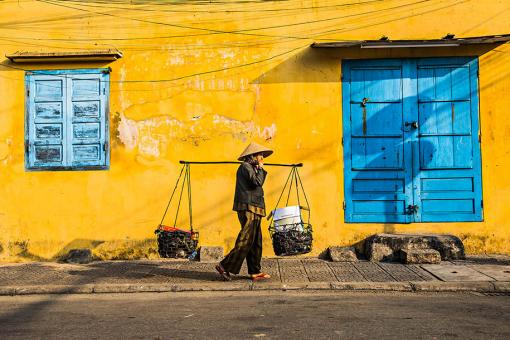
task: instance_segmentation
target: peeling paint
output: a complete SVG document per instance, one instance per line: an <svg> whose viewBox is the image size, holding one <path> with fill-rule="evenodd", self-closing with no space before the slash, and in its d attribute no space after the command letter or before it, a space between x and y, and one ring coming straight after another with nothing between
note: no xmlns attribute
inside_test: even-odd
<svg viewBox="0 0 510 340"><path fill-rule="evenodd" d="M185 58L179 55L170 55L168 61L169 64L172 65L184 65L185 63Z"/></svg>
<svg viewBox="0 0 510 340"><path fill-rule="evenodd" d="M120 73L119 92L119 100L120 106L122 111L126 110L128 107L132 105L132 103L126 98L124 88L124 83L122 83L126 80L127 72L126 67L123 65L120 69Z"/></svg>
<svg viewBox="0 0 510 340"><path fill-rule="evenodd" d="M154 138L149 135L145 135L140 138L139 146L138 146L140 154L146 156L151 156L156 157L160 156L160 142L158 139Z"/></svg>
<svg viewBox="0 0 510 340"><path fill-rule="evenodd" d="M161 155L162 149L167 149L168 144L177 140L184 142L189 142L196 146L203 142L218 136L229 135L239 140L244 142L249 138L257 137L266 140L270 140L274 138L277 132L277 128L275 122L268 126L260 126L251 121L244 122L220 115L214 115L200 114L191 116L189 124L168 116L160 116L138 121L130 119L120 113L120 121L118 125L118 134L121 141L128 150L132 150L137 148L140 154L156 157ZM190 110L194 107L191 102Z"/></svg>
<svg viewBox="0 0 510 340"><path fill-rule="evenodd" d="M235 52L231 50L220 50L219 52L222 58L225 59L231 59L235 57Z"/></svg>
<svg viewBox="0 0 510 340"><path fill-rule="evenodd" d="M129 150L134 149L138 141L138 128L136 122L126 118L123 114L120 114L120 121L118 127L118 131L119 137L121 141L125 146Z"/></svg>
<svg viewBox="0 0 510 340"><path fill-rule="evenodd" d="M5 165L8 163L11 158L10 147L12 144L12 139L10 138L8 138L4 141L6 142L0 142L0 162L1 162Z"/></svg>

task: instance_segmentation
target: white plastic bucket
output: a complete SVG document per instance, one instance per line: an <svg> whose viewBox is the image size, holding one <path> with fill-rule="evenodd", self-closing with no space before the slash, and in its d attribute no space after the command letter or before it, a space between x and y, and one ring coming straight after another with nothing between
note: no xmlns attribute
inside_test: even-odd
<svg viewBox="0 0 510 340"><path fill-rule="evenodd" d="M282 230L284 226L291 225L301 224L302 222L301 214L299 206L290 206L282 208L278 208L273 211L273 218L275 230Z"/></svg>

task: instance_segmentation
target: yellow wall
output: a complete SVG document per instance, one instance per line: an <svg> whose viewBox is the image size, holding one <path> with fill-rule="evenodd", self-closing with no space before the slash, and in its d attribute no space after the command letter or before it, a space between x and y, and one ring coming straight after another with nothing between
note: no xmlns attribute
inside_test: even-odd
<svg viewBox="0 0 510 340"><path fill-rule="evenodd" d="M468 251L474 253L510 253L510 167L508 141L510 137L510 49L508 45L456 50L452 49L389 50L364 53L346 50L315 50L308 47L313 41L375 39L385 35L393 39L418 39L439 38L450 32L460 37L510 33L510 9L507 1L440 1L352 1L304 1L224 2L189 5L186 1L144 2L139 6L127 1L105 5L100 2L26 1L0 1L0 56L19 50L46 51L117 48L124 53L124 58L111 63L77 64L13 64L0 59L0 256L4 261L52 259L71 248L90 247L103 258L154 256L153 231L158 224L179 170L178 160L234 160L250 140L264 143L276 151L270 162L305 162L301 174L310 200L315 237L313 254L318 254L329 245L350 244L372 233L385 231L454 233L463 239ZM422 56L480 55L480 107L482 138L484 223L379 224L343 224L343 171L341 137L341 59L346 58L419 57ZM112 67L110 107L111 167L109 171L27 172L24 167L24 72L11 67L34 69L93 67ZM201 244L232 247L239 227L231 207L236 167L232 165L192 166L194 223L201 234ZM269 168L266 203L273 207L289 169ZM273 256L269 235L264 232L264 256ZM182 214L181 226L185 226L186 214Z"/></svg>

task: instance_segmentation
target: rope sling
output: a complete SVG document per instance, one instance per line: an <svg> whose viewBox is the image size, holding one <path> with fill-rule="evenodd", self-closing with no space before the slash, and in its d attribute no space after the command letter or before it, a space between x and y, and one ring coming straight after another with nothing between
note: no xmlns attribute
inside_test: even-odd
<svg viewBox="0 0 510 340"><path fill-rule="evenodd" d="M312 243L313 239L312 232L312 227L310 223L311 212L309 203L297 167L292 167L275 207L268 217L270 222L269 231L272 239L273 249L277 256L288 256L309 253L312 249ZM298 216L293 215L293 218L288 218L277 221L274 218L277 213L280 202L286 191L288 189L285 207L290 208L294 208L299 211ZM293 185L295 185L297 206L293 207L288 206L290 199ZM306 202L305 206L301 205L300 189ZM307 222L303 222L302 215L303 210L307 212Z"/></svg>
<svg viewBox="0 0 510 340"><path fill-rule="evenodd" d="M271 166L278 166L291 167L291 171L286 181L275 208L268 218L270 218L270 224L269 231L273 241L273 247L276 255L282 256L289 255L304 254L311 251L312 239L312 228L310 224L310 210L308 201L298 170L303 164L300 163L296 164L265 164ZM164 212L159 225L155 231L158 243L158 252L161 257L166 258L185 258L194 259L197 253L199 233L193 230L192 205L192 197L190 167L191 164L239 164L242 162L232 162L228 161L216 162L197 162L179 161L183 165ZM296 195L298 206L300 210L304 210L308 212L308 218L306 223L302 222L285 225L275 225L273 218L273 213L277 208L288 186L288 192L286 202L286 206L288 206L292 189L295 182ZM189 223L189 230L177 228L177 222L185 188L187 192ZM173 226L164 225L165 218L176 193L180 186L180 190ZM300 195L301 190L307 206L301 206Z"/></svg>
<svg viewBox="0 0 510 340"><path fill-rule="evenodd" d="M157 236L158 246L158 252L161 257L166 258L194 258L197 249L199 233L193 230L191 182L190 169L190 164L184 164L182 167L176 183L164 212L160 223L155 232ZM189 225L189 231L177 228L177 223L185 186L187 191L188 203ZM182 179L177 207L172 228L163 224L172 201Z"/></svg>

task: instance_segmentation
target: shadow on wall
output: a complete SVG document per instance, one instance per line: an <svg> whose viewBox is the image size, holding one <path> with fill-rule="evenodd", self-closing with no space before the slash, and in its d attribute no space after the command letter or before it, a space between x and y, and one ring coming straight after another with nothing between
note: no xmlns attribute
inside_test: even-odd
<svg viewBox="0 0 510 340"><path fill-rule="evenodd" d="M277 65L271 69L252 80L251 84L276 84L305 83L336 83L341 84L341 59L368 59L391 58L412 58L458 56L480 56L496 48L499 44L485 44L483 45L462 46L455 48L442 47L438 48L414 48L367 50L348 48L314 48L308 47ZM368 166L372 167L385 162L383 152L369 155L371 159ZM422 140L421 145L422 150L427 150L428 155L434 154L436 150L434 145L428 141ZM384 232L391 233L396 232L396 224L387 222L384 227ZM421 165L427 167L430 158L423 157ZM416 150L421 147L414 142L410 149ZM366 126L371 126L376 123L369 120ZM204 224L214 223L214 220L206 220ZM395 147L402 150L403 142ZM337 162L332 162L328 167L334 167ZM231 213L226 212L221 218ZM313 169L314 174L320 171ZM201 213L210 210L205 208Z"/></svg>
<svg viewBox="0 0 510 340"><path fill-rule="evenodd" d="M5 249L0 243L0 259L5 259L9 260L12 258L20 258L31 261L47 261L48 259L41 257L30 252L29 247L29 240L18 240L16 241L10 241L6 243Z"/></svg>
<svg viewBox="0 0 510 340"><path fill-rule="evenodd" d="M5 248L0 253L0 259L8 261L33 261L37 262L60 261L73 249L90 249L95 260L128 260L155 259L159 258L157 241L155 237L138 240L121 239L105 241L101 240L81 239L74 239L66 245L51 257L47 258L33 254L31 248L29 240L14 241L8 242Z"/></svg>
<svg viewBox="0 0 510 340"><path fill-rule="evenodd" d="M103 243L104 243L104 241L85 239L74 239L66 245L51 258L52 261L59 260L68 254L70 250L77 249L81 249L85 248L93 250L94 249Z"/></svg>
<svg viewBox="0 0 510 340"><path fill-rule="evenodd" d="M309 47L282 62L253 80L252 84L304 83L341 83L341 61L349 59L375 59L440 57L471 56L479 57L493 50L503 44L497 43L454 47L422 48L361 49L357 48L313 48ZM408 148L415 151L420 150L425 154L419 160L421 168L428 168L434 154L438 151L436 146L426 139L419 142L413 142ZM374 152L368 155L369 160L365 167L376 168L381 164L387 163L382 152L378 152ZM501 55L495 54L489 57L491 66L498 66L498 59ZM396 224L386 223L384 231L390 233L395 232ZM499 81L508 75L509 71L505 71L494 81ZM417 174L412 174L411 178L406 178L406 186L412 181ZM403 151L403 141L394 147ZM364 126L372 126L370 119ZM420 121L420 126L427 123L424 121ZM481 89L489 85L485 84Z"/></svg>
<svg viewBox="0 0 510 340"><path fill-rule="evenodd" d="M375 49L345 48L316 48L308 47L292 56L256 78L252 80L251 84L305 83L340 83L341 79L341 61L344 59L372 59L395 58L451 57L460 56L481 56L487 53L501 45L501 43L496 44L485 44L466 46L452 47L420 48L397 48Z"/></svg>

